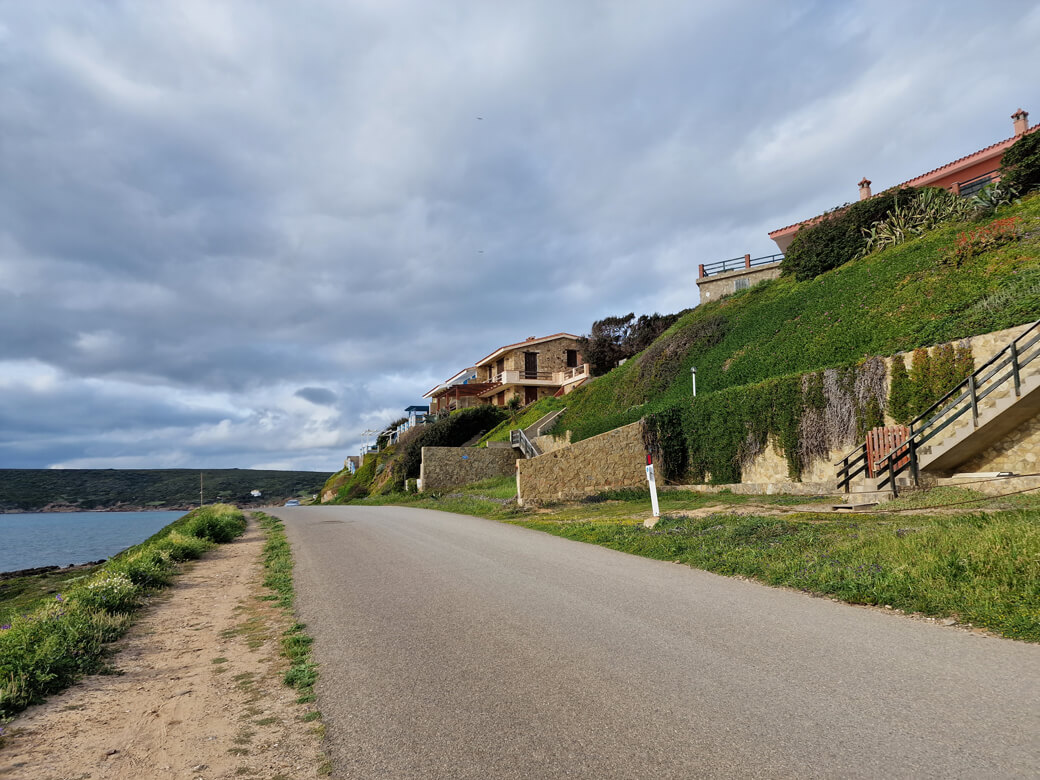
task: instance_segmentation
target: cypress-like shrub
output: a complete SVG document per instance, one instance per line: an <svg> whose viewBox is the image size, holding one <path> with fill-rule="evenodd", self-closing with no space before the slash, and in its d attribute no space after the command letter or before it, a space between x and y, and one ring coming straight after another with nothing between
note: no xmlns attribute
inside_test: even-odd
<svg viewBox="0 0 1040 780"><path fill-rule="evenodd" d="M1017 195L1024 195L1033 190L1040 189L1040 130L1024 136L1017 141L1006 151L1001 160L1001 185Z"/></svg>

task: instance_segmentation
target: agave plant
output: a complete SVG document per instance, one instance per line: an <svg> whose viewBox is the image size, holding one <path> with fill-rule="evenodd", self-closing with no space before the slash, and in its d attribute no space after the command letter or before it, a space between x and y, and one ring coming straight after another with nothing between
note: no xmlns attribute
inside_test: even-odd
<svg viewBox="0 0 1040 780"><path fill-rule="evenodd" d="M868 229L864 229L865 247L860 251L861 256L893 246L923 234L946 222L964 220L972 215L974 207L965 199L939 188L925 188L914 192L910 199L901 203L897 201L893 209L886 214L885 218L876 222Z"/></svg>
<svg viewBox="0 0 1040 780"><path fill-rule="evenodd" d="M976 216L987 216L995 212L997 208L1017 202L1014 192L1010 188L1002 186L999 182L988 184L970 198L970 204Z"/></svg>

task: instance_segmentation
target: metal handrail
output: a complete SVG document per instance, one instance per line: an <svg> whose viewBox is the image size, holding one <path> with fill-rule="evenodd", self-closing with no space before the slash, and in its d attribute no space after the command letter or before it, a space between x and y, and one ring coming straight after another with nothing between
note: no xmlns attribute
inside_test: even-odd
<svg viewBox="0 0 1040 780"><path fill-rule="evenodd" d="M912 420L907 440L876 461L878 475L886 474L876 485L878 489L890 484L894 494L898 494L895 478L908 468L912 469L915 482L919 476L917 452L920 448L965 414L971 411L973 427L978 428L979 402L1009 380L1013 381L1016 396L1020 394L1021 369L1040 357L1040 348L1030 354L1029 350L1040 342L1040 321L1037 321L935 404ZM979 393L979 386L996 377L995 381L986 389ZM1012 369L998 378L998 372L1009 364ZM969 400L968 404L958 409L963 400ZM949 414L942 424L937 424L939 420ZM899 463L907 455L909 460ZM947 401L955 395L955 400Z"/></svg>
<svg viewBox="0 0 1040 780"><path fill-rule="evenodd" d="M917 450L970 410L977 426L978 402L1000 387L1009 379L1014 380L1016 396L1019 392L1021 380L1020 369L1040 356L1040 351L1021 360L1021 356L1040 341L1040 321L1037 321L1002 350L993 356L964 380L909 423L910 434L907 440L875 461L875 474L880 475L885 471L892 471L892 465L909 455L909 460L879 480L877 489L891 483L895 491L895 477L908 468L913 468L915 479L918 475ZM838 488L848 492L852 478L869 471L865 442L835 463ZM978 388L993 378L1007 365L1012 365L1012 371L979 393ZM938 424L938 420L954 410L964 399L972 402ZM1034 334L1027 342L1020 344L1029 334Z"/></svg>
<svg viewBox="0 0 1040 780"><path fill-rule="evenodd" d="M749 259L747 255L743 255L738 257L714 262L714 263L703 264L704 277L733 270L738 270L765 265L783 261L784 255L780 253Z"/></svg>
<svg viewBox="0 0 1040 780"><path fill-rule="evenodd" d="M526 458L530 459L538 456L542 454L538 448L526 435L522 429L512 429L510 432L510 444L515 448L519 448Z"/></svg>

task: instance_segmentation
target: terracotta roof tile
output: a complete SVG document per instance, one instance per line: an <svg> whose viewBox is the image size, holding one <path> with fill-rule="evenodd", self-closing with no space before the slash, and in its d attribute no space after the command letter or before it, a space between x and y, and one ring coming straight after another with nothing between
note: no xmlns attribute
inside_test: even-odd
<svg viewBox="0 0 1040 780"><path fill-rule="evenodd" d="M901 188L909 186L913 186L913 182L925 179L941 171L966 163L974 158L983 156L999 149L1009 147L1022 136L1013 136L990 145L971 154L962 157L905 181L889 189ZM770 238L785 233L792 228L816 222L830 212L824 213L774 230L768 233ZM1040 122L1026 130L1024 134L1029 134L1040 129Z"/></svg>

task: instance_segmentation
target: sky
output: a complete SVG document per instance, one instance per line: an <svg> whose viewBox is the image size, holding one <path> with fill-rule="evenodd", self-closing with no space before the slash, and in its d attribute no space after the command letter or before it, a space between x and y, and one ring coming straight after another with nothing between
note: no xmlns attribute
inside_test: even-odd
<svg viewBox="0 0 1040 780"><path fill-rule="evenodd" d="M448 0L168 0L0 0L0 468L268 468L334 471L361 446L364 430L382 428L437 384L504 344L563 331L581 334L606 315L675 312L697 304L697 264L778 251L766 233L856 198L864 175L878 191L1012 135L1011 114L1021 106L1040 122L1040 6L1030 2L847 2L527 0L506 3Z"/></svg>

